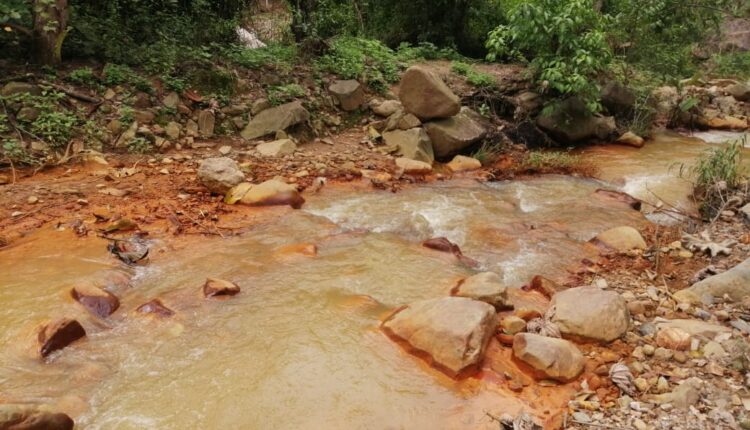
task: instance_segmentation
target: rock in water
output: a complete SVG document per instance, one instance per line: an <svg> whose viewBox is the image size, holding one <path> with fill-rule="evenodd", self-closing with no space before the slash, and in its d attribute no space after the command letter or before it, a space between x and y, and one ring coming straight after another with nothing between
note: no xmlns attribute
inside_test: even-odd
<svg viewBox="0 0 750 430"><path fill-rule="evenodd" d="M707 295L717 298L722 298L726 295L733 301L738 302L750 297L750 259L748 259L729 270L720 274L705 279L684 290L678 291L674 296L678 301L690 303L700 303L702 298Z"/></svg>
<svg viewBox="0 0 750 430"><path fill-rule="evenodd" d="M64 318L50 323L44 326L39 330L38 337L38 342L40 346L40 354L43 358L58 350L63 349L75 341L86 336L86 332L79 322L75 320Z"/></svg>
<svg viewBox="0 0 750 430"><path fill-rule="evenodd" d="M248 183L242 183L235 187L226 194L225 203L232 204L239 203L252 206L263 206L288 205L295 209L300 209L306 200L301 196L295 185L290 184L274 179L256 185Z"/></svg>
<svg viewBox="0 0 750 430"><path fill-rule="evenodd" d="M244 175L235 161L226 157L213 158L205 159L201 164L198 171L198 177L202 184L212 192L219 194L224 194L233 187L244 181Z"/></svg>
<svg viewBox="0 0 750 430"><path fill-rule="evenodd" d="M345 111L353 111L358 109L365 103L365 94L362 86L357 80L336 80L329 88L329 90L333 96L337 99L341 107Z"/></svg>
<svg viewBox="0 0 750 430"><path fill-rule="evenodd" d="M637 148L643 147L646 141L641 137L632 132L628 131L620 136L616 141L616 143Z"/></svg>
<svg viewBox="0 0 750 430"><path fill-rule="evenodd" d="M486 137L488 130L477 114L465 107L461 109L459 114L449 118L426 123L424 127L432 142L433 149L436 157L443 159L454 155L463 149L481 140Z"/></svg>
<svg viewBox="0 0 750 430"><path fill-rule="evenodd" d="M434 160L434 155L432 141L424 130L420 128L415 128L407 130L396 130L383 133L383 139L386 145L395 148L400 155L407 158L432 164Z"/></svg>
<svg viewBox="0 0 750 430"><path fill-rule="evenodd" d="M460 109L460 100L436 74L421 66L411 66L404 74L401 80L399 93L400 99L406 111L415 115L421 120L425 120L441 118L448 118L459 113Z"/></svg>
<svg viewBox="0 0 750 430"><path fill-rule="evenodd" d="M583 355L574 344L568 341L527 333L515 334L513 345L513 353L515 357L529 365L545 377L564 382L572 380L579 376L584 368L585 360Z"/></svg>
<svg viewBox="0 0 750 430"><path fill-rule="evenodd" d="M240 291L240 287L237 285L231 282L219 279L209 278L205 283L203 287L203 293L206 298L225 296L232 296L237 295Z"/></svg>
<svg viewBox="0 0 750 430"><path fill-rule="evenodd" d="M570 98L560 103L559 107L552 112L540 115L537 119L537 125L555 139L565 144L573 144L596 138L604 140L610 137L616 130L615 118L595 116L589 113L585 105L578 98Z"/></svg>
<svg viewBox="0 0 750 430"><path fill-rule="evenodd" d="M120 307L120 301L115 295L98 287L91 285L83 285L72 288L71 292L71 296L91 313L102 318L106 318L115 312Z"/></svg>
<svg viewBox="0 0 750 430"><path fill-rule="evenodd" d="M630 322L630 317L626 302L620 295L615 292L602 290L594 287L579 287L559 292L554 296L550 304L551 308L551 321L557 325L563 334L599 341L610 342L622 336L628 329Z"/></svg>
<svg viewBox="0 0 750 430"><path fill-rule="evenodd" d="M108 250L114 255L126 264L131 265L142 262L148 257L149 252L149 248L147 244L136 238L128 240L113 240L108 246Z"/></svg>
<svg viewBox="0 0 750 430"><path fill-rule="evenodd" d="M32 406L11 404L2 404L0 407L0 429L7 430L73 430L75 423L69 416L63 413L56 413L41 411Z"/></svg>
<svg viewBox="0 0 750 430"><path fill-rule="evenodd" d="M508 309L513 307L509 301L507 289L500 276L492 272L483 272L462 280L451 290L451 294L455 296L464 297L488 303L497 309Z"/></svg>
<svg viewBox="0 0 750 430"><path fill-rule="evenodd" d="M607 247L620 252L625 252L634 249L639 249L644 250L648 248L647 244L641 235L636 229L626 226L618 227L605 231L596 236L593 241L596 243L600 243Z"/></svg>
<svg viewBox="0 0 750 430"><path fill-rule="evenodd" d="M299 101L289 103L268 109L262 111L249 122L240 135L245 139L250 140L259 138L268 135L274 134L278 131L282 131L294 126L308 121L310 117L309 113L302 105Z"/></svg>
<svg viewBox="0 0 750 430"><path fill-rule="evenodd" d="M483 359L486 347L497 326L495 309L486 303L460 297L445 297L416 302L401 308L388 317L382 324L382 329L390 335L406 341L412 348L430 355L434 363L455 375L468 368L479 364Z"/></svg>
<svg viewBox="0 0 750 430"><path fill-rule="evenodd" d="M165 318L170 317L174 315L174 311L165 306L163 302L159 299L154 299L146 303L145 303L137 308L136 311L143 314L151 315Z"/></svg>

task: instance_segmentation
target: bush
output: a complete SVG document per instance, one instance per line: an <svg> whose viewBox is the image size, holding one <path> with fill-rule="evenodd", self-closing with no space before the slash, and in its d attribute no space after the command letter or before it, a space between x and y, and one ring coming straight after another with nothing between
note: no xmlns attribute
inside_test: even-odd
<svg viewBox="0 0 750 430"><path fill-rule="evenodd" d="M710 71L721 76L726 76L735 77L741 79L746 79L750 78L750 52L729 52L731 53L719 54L711 59Z"/></svg>
<svg viewBox="0 0 750 430"><path fill-rule="evenodd" d="M68 75L66 79L71 82L76 84L88 86L96 86L99 82L98 78L92 69L87 67L72 70Z"/></svg>
<svg viewBox="0 0 750 430"><path fill-rule="evenodd" d="M700 201L700 210L702 215L708 219L715 218L723 209L724 205L727 201L730 193L738 187L745 174L742 168L742 152L747 140L746 136L741 139L726 143L720 147L708 151L699 158L695 166L688 170L689 175L693 179L696 195ZM684 176L685 168L681 166L681 176Z"/></svg>
<svg viewBox="0 0 750 430"><path fill-rule="evenodd" d="M272 67L286 71L290 70L296 61L297 57L297 50L295 45L283 45L275 44L259 49L248 49L238 45L234 45L224 49L223 54L232 62L240 66L252 69L259 69L265 67Z"/></svg>
<svg viewBox="0 0 750 430"><path fill-rule="evenodd" d="M400 66L396 53L378 41L353 37L340 37L332 40L330 51L316 60L316 67L321 71L333 73L345 79L357 79L378 91L385 91L388 84L398 80Z"/></svg>
<svg viewBox="0 0 750 430"><path fill-rule="evenodd" d="M279 105L293 100L299 97L305 96L305 90L300 85L292 83L294 84L290 84L279 86L275 86L268 89L267 93L269 102L274 105Z"/></svg>
<svg viewBox="0 0 750 430"><path fill-rule="evenodd" d="M107 64L104 68L103 72L102 83L108 86L113 86L125 84L133 86L137 90L151 93L154 89L150 81L138 74L129 67L127 66L115 64Z"/></svg>

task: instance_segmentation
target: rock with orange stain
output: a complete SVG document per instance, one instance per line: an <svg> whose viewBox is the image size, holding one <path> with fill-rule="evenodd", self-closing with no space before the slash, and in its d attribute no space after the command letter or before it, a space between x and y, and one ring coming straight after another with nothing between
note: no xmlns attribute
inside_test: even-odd
<svg viewBox="0 0 750 430"><path fill-rule="evenodd" d="M559 291L564 290L564 287L549 279L538 275L533 278L531 282L528 286L523 289L526 291L538 291L544 295L545 297L550 298Z"/></svg>
<svg viewBox="0 0 750 430"><path fill-rule="evenodd" d="M240 287L237 285L231 282L219 279L209 278L205 283L203 287L203 293L206 298L235 296L240 293Z"/></svg>
<svg viewBox="0 0 750 430"><path fill-rule="evenodd" d="M41 327L38 333L38 342L40 346L39 350L41 357L45 358L56 351L64 348L77 340L86 336L86 332L79 322L75 320L64 318L52 322Z"/></svg>
<svg viewBox="0 0 750 430"><path fill-rule="evenodd" d="M523 333L515 336L513 346L513 353L515 357L530 366L544 377L564 382L570 381L578 377L584 369L585 360L583 355L573 343L562 339L556 339L528 333Z"/></svg>
<svg viewBox="0 0 750 430"><path fill-rule="evenodd" d="M399 309L386 319L381 326L386 333L407 342L411 348L428 354L435 364L452 375L456 375L466 369L476 365L482 361L488 342L495 332L497 325L495 308L486 303L461 297L446 297L415 302Z"/></svg>
<svg viewBox="0 0 750 430"><path fill-rule="evenodd" d="M119 300L115 295L96 286L83 284L75 287L71 290L71 296L91 313L101 318L105 318L111 315L119 308L120 304Z"/></svg>
<svg viewBox="0 0 750 430"><path fill-rule="evenodd" d="M454 296L465 297L485 302L493 306L497 309L512 309L513 307L508 298L507 288L502 281L501 277L495 273L491 272L485 272L471 276L460 281L450 292Z"/></svg>
<svg viewBox="0 0 750 430"><path fill-rule="evenodd" d="M298 243L296 244L286 245L280 248L276 252L276 254L281 256L298 255L309 257L313 257L317 256L318 250L317 245L310 243Z"/></svg>
<svg viewBox="0 0 750 430"><path fill-rule="evenodd" d="M164 304L161 300L157 298L143 304L136 309L136 311L142 314L155 316L161 318L166 318L170 317L174 315L174 311L166 306Z"/></svg>

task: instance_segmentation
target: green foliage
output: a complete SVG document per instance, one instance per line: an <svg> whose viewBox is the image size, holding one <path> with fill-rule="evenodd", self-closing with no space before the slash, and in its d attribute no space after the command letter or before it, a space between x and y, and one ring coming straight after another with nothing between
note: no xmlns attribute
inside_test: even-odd
<svg viewBox="0 0 750 430"><path fill-rule="evenodd" d="M490 164L496 160L502 154L503 150L500 144L494 141L489 140L485 140L477 150L471 154L471 158L472 157L480 161L484 165Z"/></svg>
<svg viewBox="0 0 750 430"><path fill-rule="evenodd" d="M18 118L19 126L23 131L36 139L42 140L54 148L63 148L74 134L75 127L83 123L75 114L62 108L59 102L66 96L58 92L46 92L41 96L35 96L25 93L17 94L7 97L0 98L7 105L12 105L35 109L38 114L35 119Z"/></svg>
<svg viewBox="0 0 750 430"><path fill-rule="evenodd" d="M120 114L119 120L124 124L131 124L135 119L134 113L135 113L134 109L129 106L122 106L119 111L119 116Z"/></svg>
<svg viewBox="0 0 750 430"><path fill-rule="evenodd" d="M173 91L179 93L184 92L188 87L186 80L181 78L175 77L167 74L161 76L161 80L167 90Z"/></svg>
<svg viewBox="0 0 750 430"><path fill-rule="evenodd" d="M343 78L350 79L357 79L378 91L383 91L387 88L387 84L398 81L399 64L397 56L393 51L378 41L353 37L340 37L332 40L330 51L316 60L316 65L319 70L336 74Z"/></svg>
<svg viewBox="0 0 750 430"><path fill-rule="evenodd" d="M530 0L518 5L510 14L507 25L501 25L490 33L487 46L490 53L488 57L491 61L501 58L516 58L529 61L536 81L542 89L564 97L577 94L585 102L591 111L598 111L599 89L595 78L608 67L612 54L606 41L604 29L606 25L606 18L594 9L593 0Z"/></svg>
<svg viewBox="0 0 750 430"><path fill-rule="evenodd" d="M742 139L726 143L719 147L708 151L701 156L693 167L687 170L689 176L693 178L695 190L700 200L700 211L705 218L710 219L717 216L722 210L730 194L740 183L745 176L745 172L742 168L742 151L747 142L747 138L745 135ZM685 169L683 165L680 170L680 175L684 177Z"/></svg>
<svg viewBox="0 0 750 430"><path fill-rule="evenodd" d="M187 79L190 83L192 87L197 89L204 94L210 94L223 97L229 96L234 93L236 77L230 71L222 68L212 67L191 70L188 74Z"/></svg>
<svg viewBox="0 0 750 430"><path fill-rule="evenodd" d="M438 47L430 42L421 42L416 45L413 45L407 42L403 42L399 46L396 51L397 58L401 61L406 62L410 62L420 60L438 60L443 59L460 61L466 58L457 52L455 48L449 47Z"/></svg>
<svg viewBox="0 0 750 430"><path fill-rule="evenodd" d="M99 83L99 79L91 68L87 67L76 69L70 72L66 78L69 81L76 84L81 85L92 87Z"/></svg>
<svg viewBox="0 0 750 430"><path fill-rule="evenodd" d="M297 84L294 83L290 84L270 87L267 92L269 102L274 105L279 105L293 100L297 98L305 96L305 92L304 88Z"/></svg>
<svg viewBox="0 0 750 430"><path fill-rule="evenodd" d="M102 82L104 85L111 86L126 84L133 86L137 90L151 93L154 89L150 82L127 66L109 63L104 68Z"/></svg>
<svg viewBox="0 0 750 430"><path fill-rule="evenodd" d="M750 78L750 52L728 52L730 53L718 54L711 59L711 71L720 76L735 77L741 79L746 79Z"/></svg>
<svg viewBox="0 0 750 430"><path fill-rule="evenodd" d="M248 49L240 46L234 45L224 49L223 54L232 62L240 66L252 69L260 69L266 67L271 67L282 70L290 70L297 59L297 50L295 45L287 45L273 44L264 48L256 49Z"/></svg>
<svg viewBox="0 0 750 430"><path fill-rule="evenodd" d="M127 142L127 149L129 153L138 154L146 154L153 151L153 146L151 142L145 138L141 137L136 137Z"/></svg>
<svg viewBox="0 0 750 430"><path fill-rule="evenodd" d="M491 88L497 86L497 82L494 76L476 70L472 65L462 62L454 62L452 65L452 71L457 74L465 76L468 83L476 87L483 88Z"/></svg>
<svg viewBox="0 0 750 430"><path fill-rule="evenodd" d="M2 139L2 153L4 157L16 163L32 165L40 164L40 160L37 159L26 150L21 142L14 138L9 138L5 139Z"/></svg>

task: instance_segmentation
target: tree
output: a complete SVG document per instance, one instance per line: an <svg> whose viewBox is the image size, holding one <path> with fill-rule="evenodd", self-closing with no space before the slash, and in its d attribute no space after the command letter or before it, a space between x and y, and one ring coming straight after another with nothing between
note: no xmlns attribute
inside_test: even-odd
<svg viewBox="0 0 750 430"><path fill-rule="evenodd" d="M0 26L12 32L20 33L31 40L33 59L42 64L49 65L55 65L61 63L61 47L69 29L68 25L70 12L67 0L33 0L29 2L16 0L0 0Z"/></svg>

